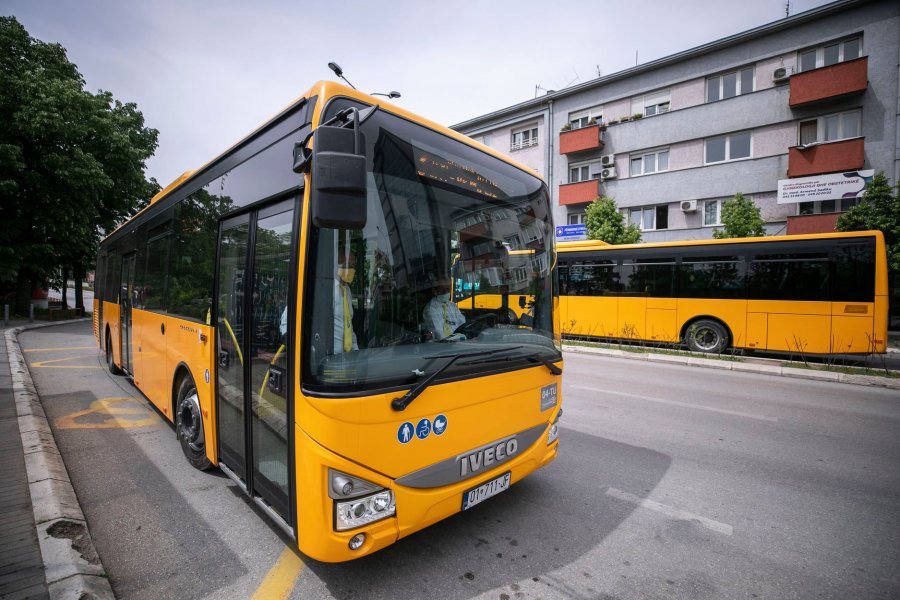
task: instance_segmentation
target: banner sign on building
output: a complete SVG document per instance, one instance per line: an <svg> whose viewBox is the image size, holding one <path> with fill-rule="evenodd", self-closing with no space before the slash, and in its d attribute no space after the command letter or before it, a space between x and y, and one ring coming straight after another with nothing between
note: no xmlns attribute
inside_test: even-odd
<svg viewBox="0 0 900 600"><path fill-rule="evenodd" d="M585 224L578 224L574 225L562 225L556 226L556 241L583 241L588 239L587 232L587 228Z"/></svg>
<svg viewBox="0 0 900 600"><path fill-rule="evenodd" d="M872 181L874 174L874 170L862 170L856 171L799 178L778 180L777 203L782 204L828 200L836 200L861 197L866 184Z"/></svg>

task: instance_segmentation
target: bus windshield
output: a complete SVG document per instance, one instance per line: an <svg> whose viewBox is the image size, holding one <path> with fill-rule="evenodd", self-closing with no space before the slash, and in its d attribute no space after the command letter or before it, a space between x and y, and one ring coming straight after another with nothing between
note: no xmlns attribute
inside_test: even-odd
<svg viewBox="0 0 900 600"><path fill-rule="evenodd" d="M440 369L444 378L534 366L535 362L560 359L558 331L554 328L552 270L554 264L551 213L546 186L536 177L479 150L384 111L378 111L363 123L367 165L367 224L357 231L311 228L306 262L303 313L303 386L311 392L374 392L410 385ZM478 360L464 358L445 365L452 356L493 349L509 351L480 353ZM349 104L337 100L327 108L325 118Z"/></svg>

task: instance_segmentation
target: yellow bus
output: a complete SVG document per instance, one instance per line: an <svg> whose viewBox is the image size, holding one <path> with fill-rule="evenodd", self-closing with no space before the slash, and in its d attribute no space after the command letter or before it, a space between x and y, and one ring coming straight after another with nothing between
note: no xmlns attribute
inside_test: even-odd
<svg viewBox="0 0 900 600"><path fill-rule="evenodd" d="M807 354L882 353L886 351L888 312L888 287L885 245L881 231L858 232L624 245L608 245L601 242L563 242L558 245L560 308L563 332L566 337L642 340L655 343L683 344L696 352L719 353L729 348L766 350Z"/></svg>
<svg viewBox="0 0 900 600"><path fill-rule="evenodd" d="M208 164L177 179L140 212L101 242L98 258L94 332L112 373L122 371L174 426L186 458L197 468L220 467L310 556L329 563L362 557L497 494L557 457L562 363L556 292L553 283L554 230L546 185L528 169L455 132L345 86L321 81L294 103ZM452 277L454 269L473 281L487 273L508 279L510 249L538 255L527 275L533 307L526 323L499 310L471 312L455 334L439 341L428 332L423 313L437 281Z"/></svg>

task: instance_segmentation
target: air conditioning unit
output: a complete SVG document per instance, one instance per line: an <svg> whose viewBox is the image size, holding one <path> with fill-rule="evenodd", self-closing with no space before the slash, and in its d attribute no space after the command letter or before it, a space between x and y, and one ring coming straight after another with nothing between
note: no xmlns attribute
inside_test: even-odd
<svg viewBox="0 0 900 600"><path fill-rule="evenodd" d="M615 167L610 167L602 169L601 174L601 180L614 179L617 177L617 172Z"/></svg>
<svg viewBox="0 0 900 600"><path fill-rule="evenodd" d="M614 162L615 156L614 154L609 154L601 156L601 166L605 168L614 166Z"/></svg>
<svg viewBox="0 0 900 600"><path fill-rule="evenodd" d="M785 81L790 78L794 71L794 66L787 66L783 67L780 67L774 70L773 75L773 82L777 83Z"/></svg>
<svg viewBox="0 0 900 600"><path fill-rule="evenodd" d="M683 212L695 212L697 209L697 200L687 200L682 202L681 200L680 207Z"/></svg>

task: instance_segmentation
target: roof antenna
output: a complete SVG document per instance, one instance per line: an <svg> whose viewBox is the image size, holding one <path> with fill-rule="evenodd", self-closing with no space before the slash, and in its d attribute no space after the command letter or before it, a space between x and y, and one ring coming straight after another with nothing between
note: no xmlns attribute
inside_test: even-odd
<svg viewBox="0 0 900 600"><path fill-rule="evenodd" d="M337 63L333 62L329 62L328 66L335 74L338 77L345 81L351 88L356 89L354 85L346 79L343 75L343 71Z"/></svg>

